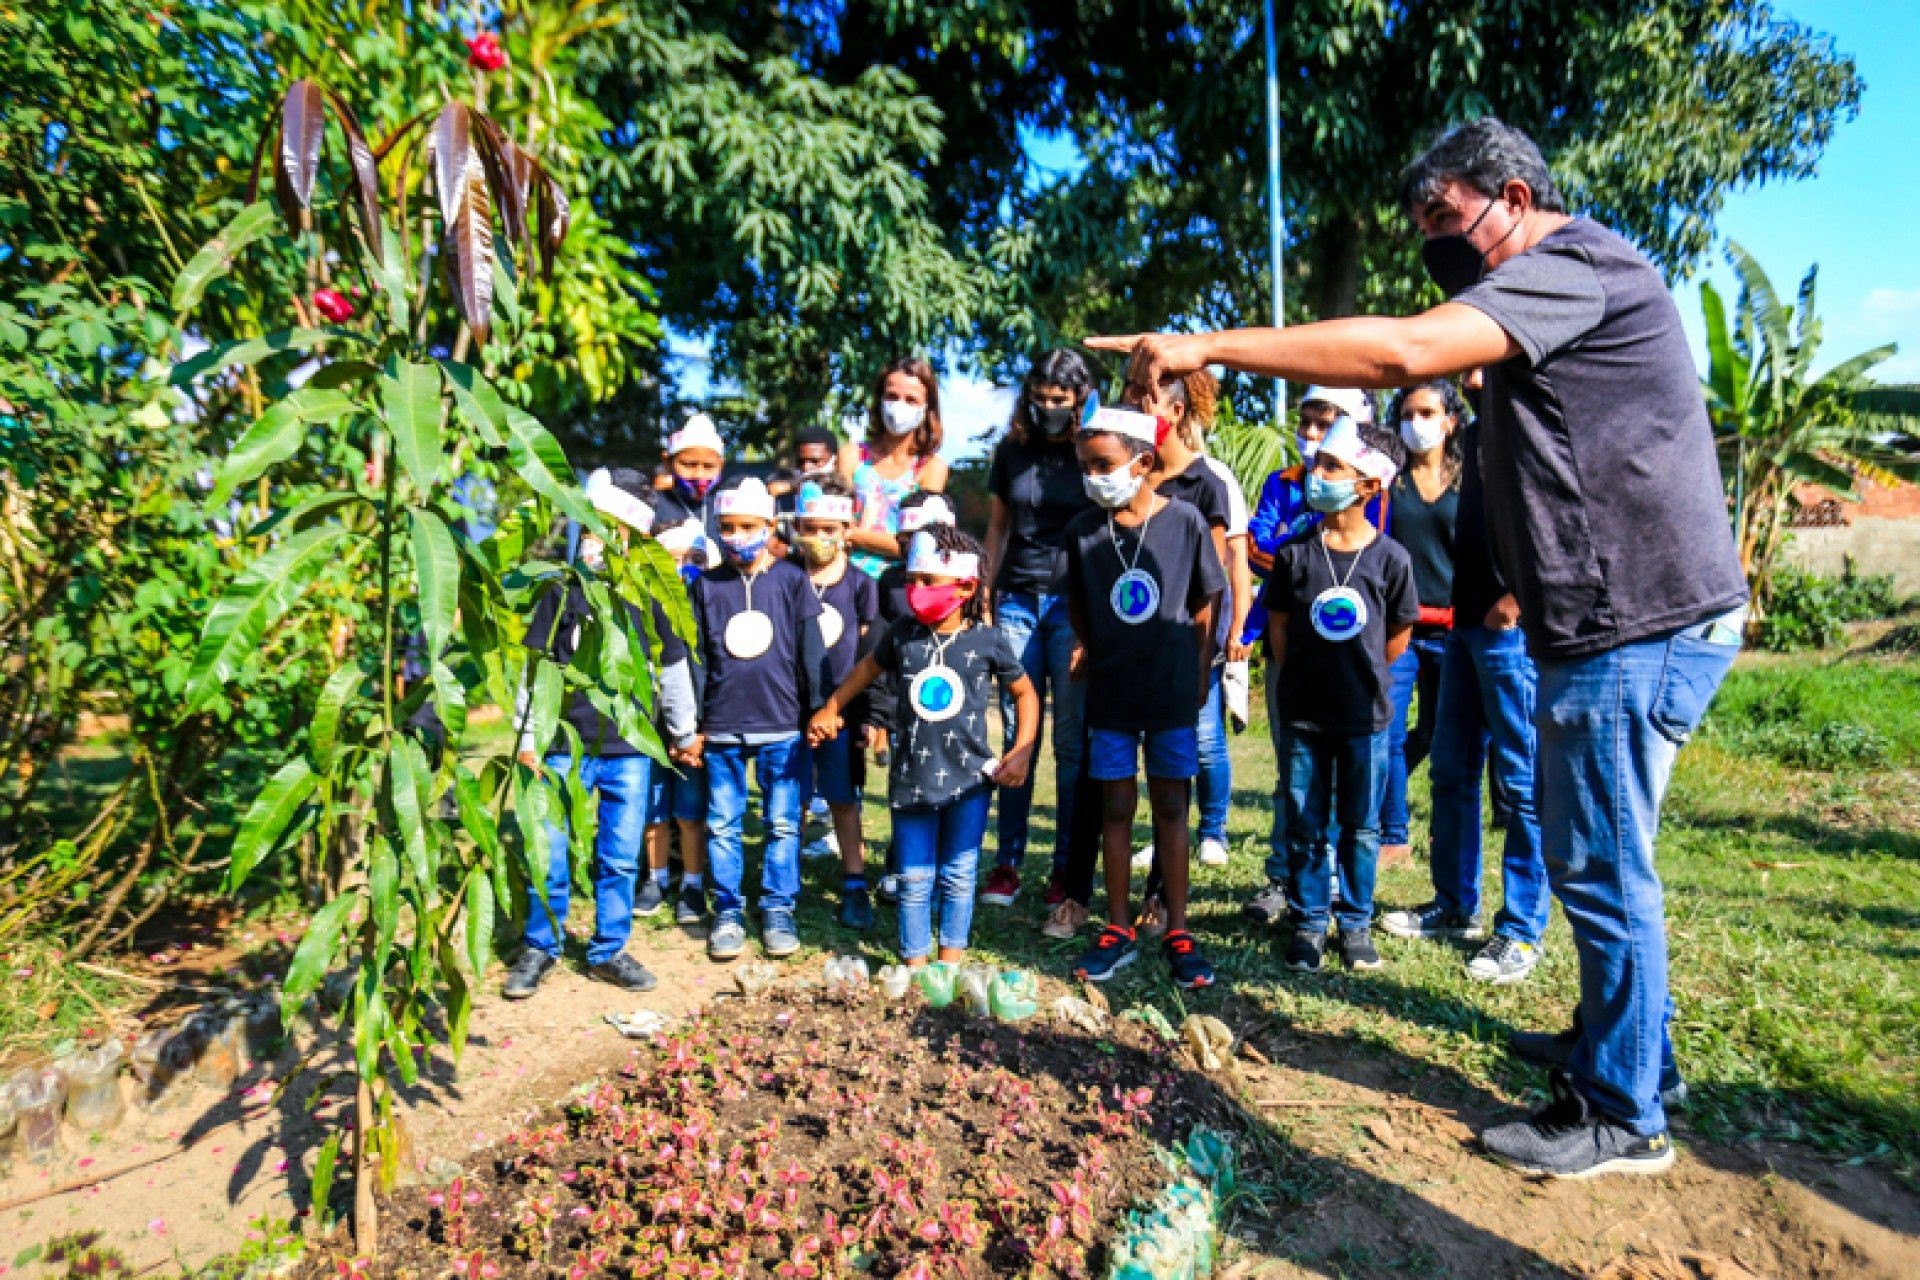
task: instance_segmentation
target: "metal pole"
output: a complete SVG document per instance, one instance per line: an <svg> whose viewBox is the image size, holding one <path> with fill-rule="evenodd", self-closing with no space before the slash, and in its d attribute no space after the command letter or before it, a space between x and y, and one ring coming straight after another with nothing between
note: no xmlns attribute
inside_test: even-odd
<svg viewBox="0 0 1920 1280"><path fill-rule="evenodd" d="M1284 327L1283 255L1285 222L1282 201L1280 138L1279 90L1276 35L1273 0L1264 0L1268 162L1267 167L1270 234L1272 324L1276 328ZM1274 421L1277 428L1285 429L1287 385L1285 379L1276 379Z"/></svg>

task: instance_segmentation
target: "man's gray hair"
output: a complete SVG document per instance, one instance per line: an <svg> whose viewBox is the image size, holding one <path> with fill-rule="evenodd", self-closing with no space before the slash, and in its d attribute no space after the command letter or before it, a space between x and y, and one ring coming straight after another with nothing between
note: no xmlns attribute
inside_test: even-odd
<svg viewBox="0 0 1920 1280"><path fill-rule="evenodd" d="M1540 149L1528 135L1490 115L1449 129L1403 171L1401 178L1401 203L1410 213L1440 195L1450 182L1458 180L1486 197L1499 197L1507 181L1524 181L1532 192L1534 207L1548 212L1565 213L1564 202L1549 173Z"/></svg>

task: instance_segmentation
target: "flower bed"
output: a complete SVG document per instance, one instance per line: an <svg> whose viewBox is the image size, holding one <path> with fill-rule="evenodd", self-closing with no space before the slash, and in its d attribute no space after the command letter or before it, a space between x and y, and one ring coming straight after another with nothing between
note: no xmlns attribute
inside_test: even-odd
<svg viewBox="0 0 1920 1280"><path fill-rule="evenodd" d="M803 1280L853 1273L923 1280L946 1275L1098 1275L1128 1208L1151 1200L1169 1179L1154 1147L1178 1147L1195 1126L1231 1124L1231 1106L1205 1079L1175 1067L1162 1043L1141 1026L1121 1022L1099 1037L1033 1023L1017 1028L942 1009L800 996L731 1002L642 1048L619 1076L592 1087L552 1119L512 1135L448 1186L402 1192L389 1204L379 1259L339 1269L482 1280L508 1276L628 1276L688 1280L760 1274ZM337 1262L314 1259L330 1275Z"/></svg>

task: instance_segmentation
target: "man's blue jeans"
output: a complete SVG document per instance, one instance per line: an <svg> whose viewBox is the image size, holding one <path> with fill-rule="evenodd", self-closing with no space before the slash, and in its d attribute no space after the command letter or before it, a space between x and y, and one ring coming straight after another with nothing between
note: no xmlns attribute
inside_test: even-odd
<svg viewBox="0 0 1920 1280"><path fill-rule="evenodd" d="M1703 626L1581 658L1538 661L1536 794L1545 862L1553 892L1561 901L1579 954L1581 1036L1570 1065L1575 1086L1597 1110L1642 1136L1667 1128L1658 1090L1668 993L1663 890L1653 861L1660 808L1679 748L1698 725L1738 651L1738 644L1710 640Z"/></svg>
<svg viewBox="0 0 1920 1280"><path fill-rule="evenodd" d="M1287 899L1294 928L1324 934L1333 918L1345 932L1370 928L1379 839L1378 817L1380 792L1387 769L1388 733L1335 736L1289 726L1285 736L1287 751L1281 762L1287 787L1286 832L1288 859ZM1327 846L1329 821L1337 816L1340 901L1332 904Z"/></svg>
<svg viewBox="0 0 1920 1280"><path fill-rule="evenodd" d="M1199 711L1197 723L1198 734L1199 766L1195 787L1199 816L1196 840L1226 840L1228 815L1231 801L1232 775L1222 680L1224 666L1217 664L1210 669L1207 699Z"/></svg>
<svg viewBox="0 0 1920 1280"><path fill-rule="evenodd" d="M1404 654L1390 669L1391 722L1389 728L1389 770L1382 799L1381 842L1385 846L1408 845L1410 821L1407 792L1409 777L1422 761L1427 760L1434 732L1435 705L1446 633L1421 634L1417 628ZM1420 698L1414 725L1408 725L1409 711L1413 708L1416 690Z"/></svg>
<svg viewBox="0 0 1920 1280"><path fill-rule="evenodd" d="M1520 629L1456 628L1447 635L1440 677L1431 754L1432 821L1431 874L1437 901L1450 912L1470 917L1479 916L1482 863L1482 774L1490 759L1492 775L1509 799L1510 814L1504 834L1502 873L1503 902L1494 926L1496 934L1537 945L1547 928L1550 900L1534 803L1536 671Z"/></svg>
<svg viewBox="0 0 1920 1280"><path fill-rule="evenodd" d="M939 941L942 949L966 949L969 941L977 864L994 788L983 784L938 808L892 809L894 840L900 864L898 916L901 956L907 960L922 959L933 952L933 906L936 896L939 904Z"/></svg>
<svg viewBox="0 0 1920 1280"><path fill-rule="evenodd" d="M794 910L800 891L799 853L801 825L804 740L798 733L769 743L709 745L704 752L708 777L709 803L707 819L709 872L715 916L738 915L745 909L741 890L744 873L743 824L749 801L747 765L754 760L765 797L767 825L762 872L760 906L762 913Z"/></svg>
<svg viewBox="0 0 1920 1280"><path fill-rule="evenodd" d="M1083 767L1085 742L1084 715L1085 684L1072 681L1068 673L1075 643L1066 595L1009 592L994 599L995 622L1012 644L1042 703L1042 713L1050 696L1054 723L1050 731L1056 782L1054 870L1064 869L1076 786ZM1032 769L1020 788L999 788L996 865L1017 866L1025 853L1035 773ZM1006 747L1010 749L1018 726L1012 698L1004 694L1001 701Z"/></svg>
<svg viewBox="0 0 1920 1280"><path fill-rule="evenodd" d="M592 869L595 899L595 931L586 953L589 964L605 963L621 952L630 938L633 900L648 812L654 761L639 754L627 756L583 756L580 781L586 790L599 793L598 818ZM530 909L524 940L527 946L557 957L561 954L571 889L571 867L567 829L548 823L548 872L543 893L530 889ZM547 755L544 769L557 781L571 769L571 756L563 753Z"/></svg>

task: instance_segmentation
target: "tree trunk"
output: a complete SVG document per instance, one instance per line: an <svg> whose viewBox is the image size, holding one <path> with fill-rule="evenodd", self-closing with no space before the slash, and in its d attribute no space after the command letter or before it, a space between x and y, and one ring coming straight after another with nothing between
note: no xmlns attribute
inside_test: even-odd
<svg viewBox="0 0 1920 1280"><path fill-rule="evenodd" d="M356 1255L371 1258L378 1248L377 1209L374 1196L376 1163L371 1144L374 1125L374 1110L371 1087L365 1080L358 1082L356 1099L354 1232Z"/></svg>
<svg viewBox="0 0 1920 1280"><path fill-rule="evenodd" d="M1356 215L1339 215L1328 219L1314 238L1310 254L1315 318L1323 320L1353 315L1357 304L1363 225Z"/></svg>

